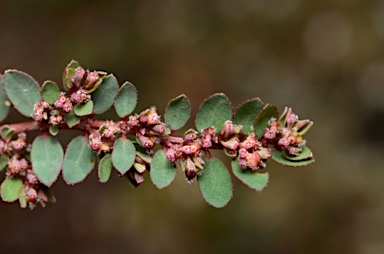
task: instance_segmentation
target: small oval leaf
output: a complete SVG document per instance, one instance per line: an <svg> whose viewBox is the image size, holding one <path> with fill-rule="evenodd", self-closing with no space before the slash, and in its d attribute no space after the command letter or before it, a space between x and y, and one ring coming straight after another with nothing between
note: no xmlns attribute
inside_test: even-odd
<svg viewBox="0 0 384 254"><path fill-rule="evenodd" d="M8 156L2 155L0 157L0 171L4 170L8 165L9 160Z"/></svg>
<svg viewBox="0 0 384 254"><path fill-rule="evenodd" d="M4 77L4 85L5 91L14 107L24 116L31 117L33 113L34 106L37 102L41 101L40 90L39 84L32 77L25 73L20 71L14 70L6 70Z"/></svg>
<svg viewBox="0 0 384 254"><path fill-rule="evenodd" d="M49 187L55 182L60 172L63 160L64 154L63 149L60 143L54 138L46 135L42 135L35 138L32 145L31 154L32 168L36 175L42 183Z"/></svg>
<svg viewBox="0 0 384 254"><path fill-rule="evenodd" d="M119 90L115 100L115 109L118 116L122 118L132 113L134 110L136 106L137 102L137 91L134 85L129 82L125 82L121 87Z"/></svg>
<svg viewBox="0 0 384 254"><path fill-rule="evenodd" d="M191 106L189 101L185 95L181 95L170 101L166 109L165 116L165 124L169 126L172 130L177 130L183 127L186 123L190 117L191 111Z"/></svg>
<svg viewBox="0 0 384 254"><path fill-rule="evenodd" d="M79 104L75 105L73 109L74 113L78 116L83 116L90 115L92 113L93 109L93 102L92 100L88 100L87 102L83 104Z"/></svg>
<svg viewBox="0 0 384 254"><path fill-rule="evenodd" d="M150 176L152 181L157 188L161 189L166 187L170 185L174 179L176 174L176 166L171 163L170 162L166 157L164 151L160 150L158 150L153 157L151 164Z"/></svg>
<svg viewBox="0 0 384 254"><path fill-rule="evenodd" d="M95 163L95 153L88 146L88 142L82 136L78 136L71 141L68 146L64 157L63 166L63 178L67 184L74 184L83 181L93 168Z"/></svg>
<svg viewBox="0 0 384 254"><path fill-rule="evenodd" d="M112 168L113 168L111 156L110 154L106 154L100 161L99 163L98 170L98 174L99 180L101 183L105 183L109 180L111 173Z"/></svg>
<svg viewBox="0 0 384 254"><path fill-rule="evenodd" d="M135 146L133 144L129 139L124 138L120 138L115 142L112 154L112 159L113 165L119 173L123 175L124 174L130 169L133 164L135 160L136 154Z"/></svg>
<svg viewBox="0 0 384 254"><path fill-rule="evenodd" d="M17 200L18 198L19 192L22 187L23 187L23 183L21 179L15 178L6 178L1 185L1 189L0 191L2 200L6 202L13 202Z"/></svg>
<svg viewBox="0 0 384 254"><path fill-rule="evenodd" d="M231 105L227 97L223 93L219 93L213 95L209 98L203 102L198 111L195 122L196 127L199 132L208 127L214 127L217 134L226 120L232 120L232 114L233 114Z"/></svg>
<svg viewBox="0 0 384 254"><path fill-rule="evenodd" d="M104 78L100 86L92 93L91 94L92 101L94 102L93 113L97 114L101 114L108 110L113 104L117 93L119 88L118 82L116 78L116 77L111 74Z"/></svg>
<svg viewBox="0 0 384 254"><path fill-rule="evenodd" d="M55 82L51 81L45 81L42 86L41 91L41 95L44 101L48 102L48 104L53 105L58 99L60 95L60 90L58 86Z"/></svg>
<svg viewBox="0 0 384 254"><path fill-rule="evenodd" d="M0 122L4 120L7 116L9 112L10 106L10 102L9 102L6 94L4 90L3 80L4 80L2 75L0 73Z"/></svg>
<svg viewBox="0 0 384 254"><path fill-rule="evenodd" d="M232 170L234 174L239 180L252 189L253 189L260 192L261 191L267 186L269 179L269 173L267 172L263 173L253 172L249 170L245 170L240 167L237 159L231 161Z"/></svg>
<svg viewBox="0 0 384 254"><path fill-rule="evenodd" d="M277 150L272 155L272 159L279 163L283 165L296 167L301 166L305 166L310 164L314 162L315 161L313 157L304 160L296 161L290 160L285 157L282 152Z"/></svg>
<svg viewBox="0 0 384 254"><path fill-rule="evenodd" d="M268 126L269 121L273 118L276 119L278 118L278 111L276 107L272 105L268 104L267 105L266 104L261 112L260 112L255 120L254 125L255 132L257 137L259 138L263 136L265 132L265 130Z"/></svg>
<svg viewBox="0 0 384 254"><path fill-rule="evenodd" d="M242 133L248 135L252 132L254 132L254 127L253 125L256 118L262 109L263 109L264 105L260 99L258 98L254 98L256 99L249 100L241 104L239 108L237 110L235 114L233 123L237 125L241 125L243 126Z"/></svg>
<svg viewBox="0 0 384 254"><path fill-rule="evenodd" d="M210 159L204 159L205 162L204 169L198 177L199 186L202 194L205 200L211 205L217 208L224 207L230 200L232 198L233 192L232 184L230 174L225 166L220 160L216 158Z"/></svg>
<svg viewBox="0 0 384 254"><path fill-rule="evenodd" d="M71 60L71 61L66 67L63 73L63 77L62 75L63 81L63 86L66 91L67 91L72 87L72 83L71 79L75 74L75 69L81 66L79 64L77 61L73 60Z"/></svg>
<svg viewBox="0 0 384 254"><path fill-rule="evenodd" d="M66 122L69 128L71 128L78 124L80 122L80 118L79 117L75 115L74 110L73 110L69 112L65 117Z"/></svg>

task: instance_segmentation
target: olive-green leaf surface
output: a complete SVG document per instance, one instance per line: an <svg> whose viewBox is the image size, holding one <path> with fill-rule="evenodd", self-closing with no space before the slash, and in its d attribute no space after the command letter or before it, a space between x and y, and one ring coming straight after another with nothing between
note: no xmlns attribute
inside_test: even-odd
<svg viewBox="0 0 384 254"><path fill-rule="evenodd" d="M233 193L233 188L230 175L226 167L220 160L216 158L210 159L204 159L205 165L203 171L198 175L198 179L200 190L206 202L214 207L219 208L223 207L229 202L232 197Z"/></svg>
<svg viewBox="0 0 384 254"><path fill-rule="evenodd" d="M41 182L47 186L51 186L56 180L60 172L63 160L64 154L63 149L60 143L53 137L46 135L43 135L36 137L32 144L31 152L31 156L32 166L34 172Z"/></svg>
<svg viewBox="0 0 384 254"><path fill-rule="evenodd" d="M301 166L305 166L314 162L315 161L313 157L306 159L298 161L296 161L290 160L285 157L281 151L275 151L272 155L272 159L279 163L283 165L296 167Z"/></svg>
<svg viewBox="0 0 384 254"><path fill-rule="evenodd" d="M120 174L124 174L130 169L134 162L135 161L136 153L135 147L132 142L128 139L121 137L123 138L120 138L115 142L112 154L112 159L113 165Z"/></svg>
<svg viewBox="0 0 384 254"><path fill-rule="evenodd" d="M55 82L51 81L45 81L42 86L41 89L41 95L44 101L48 102L51 105L53 105L58 99L60 95L60 90L58 86Z"/></svg>
<svg viewBox="0 0 384 254"><path fill-rule="evenodd" d="M268 104L266 105L265 105L261 112L260 112L255 120L254 125L255 132L258 138L262 137L265 133L265 130L268 126L269 121L273 118L276 119L278 118L278 111L276 107L272 105Z"/></svg>
<svg viewBox="0 0 384 254"><path fill-rule="evenodd" d="M233 123L237 125L241 125L243 126L242 133L248 135L252 132L254 132L254 122L256 118L262 109L263 109L264 105L259 98L254 98L256 99L249 100L241 104L239 108L237 110L234 117Z"/></svg>
<svg viewBox="0 0 384 254"><path fill-rule="evenodd" d="M9 102L6 94L4 90L3 81L3 77L0 73L0 122L4 120L7 116L9 112L10 106L10 102Z"/></svg>
<svg viewBox="0 0 384 254"><path fill-rule="evenodd" d="M69 143L65 153L63 164L63 178L67 184L74 184L83 181L93 168L95 163L95 152L88 147L88 143L83 136L78 136Z"/></svg>
<svg viewBox="0 0 384 254"><path fill-rule="evenodd" d="M8 156L2 155L0 157L0 171L4 170L8 164L9 160Z"/></svg>
<svg viewBox="0 0 384 254"><path fill-rule="evenodd" d="M176 174L176 166L171 163L170 162L166 157L164 151L160 150L158 150L153 157L151 164L150 176L153 183L157 188L161 189L166 187L170 185L174 179Z"/></svg>
<svg viewBox="0 0 384 254"><path fill-rule="evenodd" d="M233 114L231 105L227 97L223 93L219 93L213 95L203 102L198 111L195 122L196 127L199 132L208 127L214 127L217 134L226 120L232 120L232 114Z"/></svg>
<svg viewBox="0 0 384 254"><path fill-rule="evenodd" d="M117 93L119 88L118 82L116 78L116 77L111 74L104 78L101 84L95 91L90 94L94 105L93 109L93 113L97 114L101 114L108 110L113 104Z"/></svg>
<svg viewBox="0 0 384 254"><path fill-rule="evenodd" d="M72 86L72 82L71 78L75 75L75 70L80 66L78 62L74 60L72 60L66 67L63 73L63 85L65 90L68 91Z"/></svg>
<svg viewBox="0 0 384 254"><path fill-rule="evenodd" d="M1 188L0 192L2 200L6 202L13 202L17 200L18 198L20 188L22 188L23 184L22 180L21 180L17 178L6 178L1 185Z"/></svg>
<svg viewBox="0 0 384 254"><path fill-rule="evenodd" d="M267 186L269 179L269 174L268 172L262 173L257 172L253 172L249 170L245 170L240 167L237 159L233 160L232 160L231 164L233 173L239 180L252 189L253 189L257 191L261 191Z"/></svg>
<svg viewBox="0 0 384 254"><path fill-rule="evenodd" d="M9 99L16 109L24 116L31 117L33 113L34 106L37 102L41 101L40 90L39 84L32 77L25 73L20 71L14 70L7 70L4 75L4 88L7 95Z"/></svg>
<svg viewBox="0 0 384 254"><path fill-rule="evenodd" d="M169 126L172 130L177 130L183 127L186 123L190 117L191 111L191 106L189 101L185 95L180 95L169 102L165 112L165 124Z"/></svg>
<svg viewBox="0 0 384 254"><path fill-rule="evenodd" d="M110 154L106 154L100 161L99 163L98 170L98 174L99 180L101 183L105 183L109 180L111 173L112 168L113 168L111 156Z"/></svg>
<svg viewBox="0 0 384 254"><path fill-rule="evenodd" d="M121 87L119 90L115 100L115 109L118 116L122 118L126 116L127 116L133 112L136 106L137 102L137 91L134 85L129 82L125 82Z"/></svg>

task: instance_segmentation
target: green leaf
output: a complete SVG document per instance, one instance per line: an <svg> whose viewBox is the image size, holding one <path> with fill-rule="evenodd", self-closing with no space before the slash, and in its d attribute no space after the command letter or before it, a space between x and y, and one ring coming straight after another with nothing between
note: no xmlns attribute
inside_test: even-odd
<svg viewBox="0 0 384 254"><path fill-rule="evenodd" d="M72 83L71 79L75 74L75 70L80 66L78 62L74 60L72 60L66 67L63 73L63 85L65 90L67 91L72 87Z"/></svg>
<svg viewBox="0 0 384 254"><path fill-rule="evenodd" d="M42 86L41 91L41 95L44 101L48 102L51 106L52 105L59 99L60 94L60 90L58 86L55 82L51 81L45 81Z"/></svg>
<svg viewBox="0 0 384 254"><path fill-rule="evenodd" d="M86 103L82 104L78 104L74 106L74 113L78 116L83 116L90 115L92 113L93 109L93 102L92 100L88 100Z"/></svg>
<svg viewBox="0 0 384 254"><path fill-rule="evenodd" d="M97 114L101 114L108 110L113 104L117 93L119 88L119 86L116 77L111 74L104 78L100 86L92 93L91 94L92 101L94 102L93 113Z"/></svg>
<svg viewBox="0 0 384 254"><path fill-rule="evenodd" d="M57 126L50 126L49 128L49 132L52 136L56 136L58 134L59 130Z"/></svg>
<svg viewBox="0 0 384 254"><path fill-rule="evenodd" d="M99 180L101 183L105 183L109 180L111 173L112 167L113 167L112 163L111 156L110 154L106 154L100 161L99 163L98 170L98 174Z"/></svg>
<svg viewBox="0 0 384 254"><path fill-rule="evenodd" d="M177 97L170 101L166 109L165 116L165 124L169 126L172 130L177 130L183 127L186 123L190 117L191 111L191 106L189 101L185 95L181 95Z"/></svg>
<svg viewBox="0 0 384 254"><path fill-rule="evenodd" d="M123 175L124 174L130 169L133 164L135 160L136 154L135 146L133 144L129 139L124 138L120 138L115 142L112 154L112 159L113 165L119 173Z"/></svg>
<svg viewBox="0 0 384 254"><path fill-rule="evenodd" d="M9 125L3 125L1 128L1 137L6 140L9 141L12 137L14 133L14 129L10 129Z"/></svg>
<svg viewBox="0 0 384 254"><path fill-rule="evenodd" d="M158 150L153 157L151 164L150 176L152 181L157 188L161 189L166 187L170 185L174 179L176 174L176 166L171 164L170 162L166 157L164 151L160 150Z"/></svg>
<svg viewBox="0 0 384 254"><path fill-rule="evenodd" d="M22 187L19 189L18 197L21 209L22 208L26 208L27 206L27 201L26 190L24 186L20 186Z"/></svg>
<svg viewBox="0 0 384 254"><path fill-rule="evenodd" d="M115 100L115 109L118 116L122 118L132 113L134 110L136 106L137 102L137 92L135 86L129 82L125 82L121 87L119 90Z"/></svg>
<svg viewBox="0 0 384 254"><path fill-rule="evenodd" d="M9 99L16 109L24 116L31 117L33 113L34 106L37 102L41 101L40 90L39 84L32 77L25 73L20 71L14 70L6 70L4 77L4 87Z"/></svg>
<svg viewBox="0 0 384 254"><path fill-rule="evenodd" d="M203 102L203 103L200 107L196 117L195 123L196 127L199 132L208 127L214 127L217 134L221 129L221 128L225 121L232 119L232 114L233 114L231 105L227 97L223 93L215 94Z"/></svg>
<svg viewBox="0 0 384 254"><path fill-rule="evenodd" d="M10 106L10 102L9 102L6 94L3 87L3 77L0 73L0 122L4 120L7 116L9 112Z"/></svg>
<svg viewBox="0 0 384 254"><path fill-rule="evenodd" d="M303 148L302 146L302 152L299 154L295 156L290 154L286 151L284 151L283 150L282 155L289 160L294 161L300 161L312 158L313 157L313 153L312 152L308 147L304 146Z"/></svg>
<svg viewBox="0 0 384 254"><path fill-rule="evenodd" d="M282 152L277 150L272 155L272 159L279 163L283 165L296 167L301 166L305 166L310 164L314 162L315 161L313 157L306 159L298 161L296 161L290 160L285 157Z"/></svg>
<svg viewBox="0 0 384 254"><path fill-rule="evenodd" d="M69 112L65 117L66 122L69 128L71 128L78 124L80 122L80 118L75 115L74 110L73 110Z"/></svg>
<svg viewBox="0 0 384 254"><path fill-rule="evenodd" d="M44 135L36 137L32 144L31 153L32 168L36 175L42 183L49 187L55 182L60 172L63 160L64 153L61 144L54 138L50 136Z"/></svg>
<svg viewBox="0 0 384 254"><path fill-rule="evenodd" d="M23 184L22 180L17 178L6 178L1 185L1 197L3 201L8 202L13 202L17 200L18 198L19 191Z"/></svg>
<svg viewBox="0 0 384 254"><path fill-rule="evenodd" d="M249 170L245 170L240 167L237 159L231 161L232 170L234 174L239 180L252 189L253 189L260 192L261 191L267 186L269 179L269 173L267 172L263 173L253 172Z"/></svg>
<svg viewBox="0 0 384 254"><path fill-rule="evenodd" d="M64 157L63 168L63 178L67 184L74 184L83 181L93 168L95 163L95 153L88 146L88 142L82 136L78 136L71 141L68 146Z"/></svg>
<svg viewBox="0 0 384 254"><path fill-rule="evenodd" d="M257 137L259 138L263 136L267 127L269 122L272 118L277 119L278 115L278 111L276 107L272 105L268 104L267 105L266 104L261 112L260 112L255 120L254 125L256 127L254 127L256 134Z"/></svg>
<svg viewBox="0 0 384 254"><path fill-rule="evenodd" d="M256 99L249 100L241 104L239 108L238 108L234 117L234 119L233 123L237 125L241 125L243 126L242 133L248 135L252 132L254 132L254 127L253 125L256 118L262 109L263 109L264 105L259 98L254 98Z"/></svg>
<svg viewBox="0 0 384 254"><path fill-rule="evenodd" d="M217 208L223 207L231 200L233 193L232 184L230 174L225 166L220 160L216 158L210 159L204 159L205 163L204 169L201 175L198 175L198 180L201 192L205 200L211 205Z"/></svg>
<svg viewBox="0 0 384 254"><path fill-rule="evenodd" d="M9 160L8 156L2 155L0 157L0 171L4 170L8 165Z"/></svg>

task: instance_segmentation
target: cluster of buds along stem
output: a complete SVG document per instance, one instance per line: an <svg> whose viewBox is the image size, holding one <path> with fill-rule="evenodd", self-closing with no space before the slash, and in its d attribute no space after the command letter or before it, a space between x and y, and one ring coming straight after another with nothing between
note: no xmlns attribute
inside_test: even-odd
<svg viewBox="0 0 384 254"><path fill-rule="evenodd" d="M0 156L8 158L8 165L6 169L6 177L11 178L20 179L23 183L23 187L22 187L24 191L19 193L19 198L21 205L23 200L25 201L25 205L28 205L31 209L35 207L38 202L43 206L48 202L48 198L43 189L47 187L41 184L35 173L32 170L32 165L28 158L30 150L27 141L26 133L22 132L18 134L14 138L10 137L10 139L0 139Z"/></svg>
<svg viewBox="0 0 384 254"><path fill-rule="evenodd" d="M273 144L276 149L283 151L287 151L289 154L294 156L300 154L302 151L302 147L306 145L306 140L303 139L303 135L308 132L313 124L313 122L307 119L305 120L299 120L298 116L292 112L292 108L285 108L285 109L279 120L273 119L269 120L268 126L263 137L263 141L267 144Z"/></svg>

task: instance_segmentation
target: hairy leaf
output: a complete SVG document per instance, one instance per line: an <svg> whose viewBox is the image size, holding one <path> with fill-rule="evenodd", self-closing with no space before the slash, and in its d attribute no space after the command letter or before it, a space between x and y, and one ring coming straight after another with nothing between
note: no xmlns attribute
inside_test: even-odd
<svg viewBox="0 0 384 254"><path fill-rule="evenodd" d="M0 73L0 122L4 120L7 116L9 112L10 106L10 102L9 102L6 94L4 90L3 79L3 77Z"/></svg>
<svg viewBox="0 0 384 254"><path fill-rule="evenodd" d="M40 90L39 84L32 77L25 73L20 71L14 70L6 70L4 77L4 85L5 91L8 97L16 109L24 116L31 117L33 113L34 106L37 102L41 101Z"/></svg>
<svg viewBox="0 0 384 254"><path fill-rule="evenodd" d="M172 130L177 130L183 127L186 123L190 117L191 111L191 106L189 102L189 101L185 95L181 95L170 101L166 109L165 116L165 124L169 126Z"/></svg>
<svg viewBox="0 0 384 254"><path fill-rule="evenodd" d="M256 99L249 100L240 105L235 114L233 123L237 125L241 125L243 126L242 133L248 135L252 132L254 132L254 127L253 125L256 118L262 109L263 109L264 105L259 98L254 98Z"/></svg>
<svg viewBox="0 0 384 254"><path fill-rule="evenodd" d="M64 71L63 74L63 85L65 90L68 91L72 87L72 83L71 79L75 74L75 70L80 66L78 62L74 60L72 60L67 66Z"/></svg>
<svg viewBox="0 0 384 254"><path fill-rule="evenodd" d="M137 102L137 91L134 85L129 82L125 82L121 87L119 90L115 100L115 109L118 116L122 118L126 116L127 116L133 112L136 106Z"/></svg>
<svg viewBox="0 0 384 254"><path fill-rule="evenodd" d="M88 142L82 136L78 136L71 141L68 146L64 157L63 168L63 178L67 184L74 184L83 181L93 168L95 163L95 153L88 146Z"/></svg>
<svg viewBox="0 0 384 254"><path fill-rule="evenodd" d="M92 100L94 103L93 113L97 114L101 114L108 110L113 104L117 93L119 88L119 86L116 77L111 74L104 78L101 84L91 95Z"/></svg>
<svg viewBox="0 0 384 254"><path fill-rule="evenodd" d="M239 180L252 189L256 190L257 191L261 191L267 186L269 179L269 173L267 172L263 173L253 172L249 170L245 170L240 167L237 159L231 161L232 170L234 174Z"/></svg>
<svg viewBox="0 0 384 254"><path fill-rule="evenodd" d="M112 159L113 165L120 174L124 174L130 169L133 164L135 160L136 152L135 147L132 142L128 139L124 138L120 138L115 142L114 147L112 154Z"/></svg>
<svg viewBox="0 0 384 254"><path fill-rule="evenodd" d="M17 178L6 178L1 185L1 189L0 191L2 200L6 202L13 202L17 200L18 198L20 188L23 186L23 181Z"/></svg>
<svg viewBox="0 0 384 254"><path fill-rule="evenodd" d="M170 185L174 179L176 174L176 166L170 163L170 162L166 157L164 151L160 150L158 150L153 157L151 164L150 176L152 181L157 188L161 189L166 187Z"/></svg>
<svg viewBox="0 0 384 254"><path fill-rule="evenodd" d="M99 180L101 183L105 183L109 180L111 173L112 168L113 168L111 156L110 154L106 154L100 161L99 163L98 170L98 174Z"/></svg>
<svg viewBox="0 0 384 254"><path fill-rule="evenodd" d="M51 106L52 105L59 99L60 94L60 90L58 86L55 82L51 81L45 81L42 86L41 91L41 95L44 101L48 102Z"/></svg>
<svg viewBox="0 0 384 254"><path fill-rule="evenodd" d="M272 118L277 119L278 115L278 111L276 107L272 105L268 104L266 105L265 105L263 109L258 115L254 123L254 127L257 137L259 138L263 136L267 127L269 122Z"/></svg>
<svg viewBox="0 0 384 254"><path fill-rule="evenodd" d="M60 172L63 160L64 153L61 144L54 138L50 136L45 135L41 135L36 138L33 142L31 152L31 156L32 166L33 170L40 181L47 186L51 186L56 180Z"/></svg>
<svg viewBox="0 0 384 254"><path fill-rule="evenodd" d="M198 180L201 192L205 200L211 205L217 208L223 207L229 202L232 197L233 189L230 174L225 166L220 160L216 158L210 159L205 159L205 164L204 169L200 175L198 175Z"/></svg>
<svg viewBox="0 0 384 254"><path fill-rule="evenodd" d="M203 102L198 111L195 122L196 127L198 131L200 131L208 127L214 127L217 134L226 120L232 120L232 108L230 103L227 97L223 93L215 94Z"/></svg>

